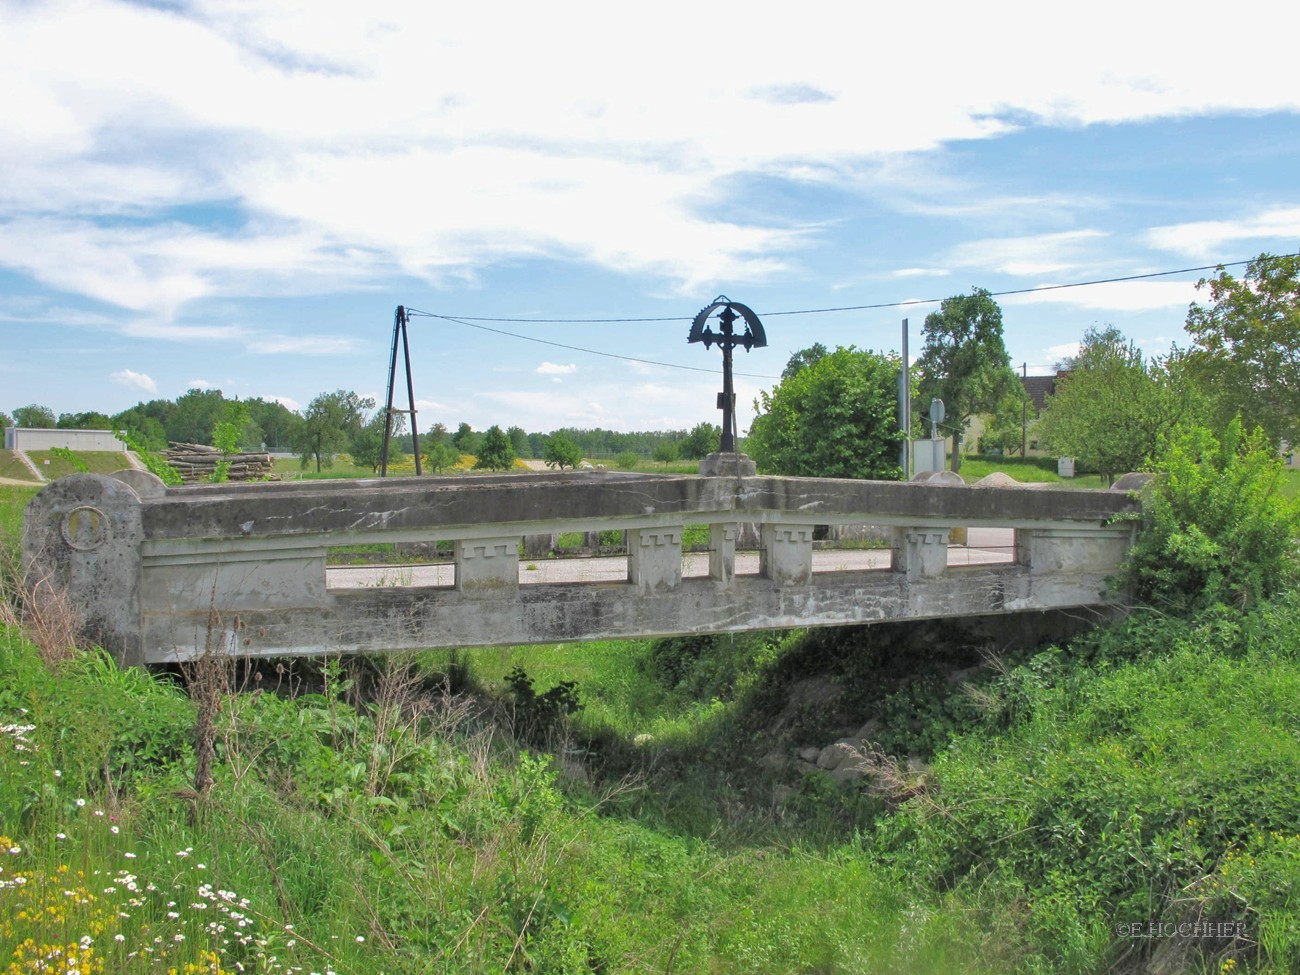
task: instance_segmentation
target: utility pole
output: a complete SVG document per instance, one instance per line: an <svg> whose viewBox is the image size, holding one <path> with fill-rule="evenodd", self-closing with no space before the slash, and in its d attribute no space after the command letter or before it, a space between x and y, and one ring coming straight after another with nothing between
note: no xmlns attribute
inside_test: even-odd
<svg viewBox="0 0 1300 975"><path fill-rule="evenodd" d="M415 460L416 475L420 476L422 472L413 388L407 330L407 313L403 305L396 308L391 348L385 411L385 427L381 454L380 477L386 477L390 443L392 434L394 414L409 414ZM393 405L399 337L403 349L407 385L409 410L395 409Z"/></svg>
<svg viewBox="0 0 1300 975"><path fill-rule="evenodd" d="M1022 389L1025 393L1025 397L1022 401L1022 437L1021 460L1025 459L1027 451L1027 418L1028 396L1024 381L1027 377L1027 364L1022 361Z"/></svg>
<svg viewBox="0 0 1300 975"><path fill-rule="evenodd" d="M911 449L910 404L911 402L909 356L909 320L904 318L901 324L901 365L899 381L899 408L898 413L902 430L904 435L900 457L900 463L904 473L904 481L911 477L910 461Z"/></svg>

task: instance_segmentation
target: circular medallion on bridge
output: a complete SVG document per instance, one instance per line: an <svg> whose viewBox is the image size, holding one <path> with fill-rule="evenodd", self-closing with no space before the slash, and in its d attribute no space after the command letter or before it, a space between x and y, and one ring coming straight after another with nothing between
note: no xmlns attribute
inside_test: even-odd
<svg viewBox="0 0 1300 975"><path fill-rule="evenodd" d="M71 548L81 551L89 551L100 547L108 540L109 534L108 520L104 512L95 507L84 505L71 509L63 518L61 532L64 539Z"/></svg>

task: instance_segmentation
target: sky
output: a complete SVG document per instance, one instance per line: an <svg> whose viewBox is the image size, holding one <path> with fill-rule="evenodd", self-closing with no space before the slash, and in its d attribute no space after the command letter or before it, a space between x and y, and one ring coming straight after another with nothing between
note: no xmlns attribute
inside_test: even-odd
<svg viewBox="0 0 1300 975"><path fill-rule="evenodd" d="M194 386L306 408L318 393L345 388L384 401L396 306L418 310L408 329L418 424L667 430L720 421L721 353L686 343L690 317L723 294L762 318L769 347L736 353L739 428L747 428L758 391L772 388L791 353L817 342L897 353L906 317L913 357L935 300L981 287L999 293L1191 268L1300 251L1300 87L1294 76L1294 27L1276 5L968 3L516 3L0 0L0 411L35 403L63 412L118 412L142 400L177 397ZM1113 325L1153 356L1186 342L1183 323L1204 271L999 297L1012 363L1046 375L1090 327Z"/></svg>

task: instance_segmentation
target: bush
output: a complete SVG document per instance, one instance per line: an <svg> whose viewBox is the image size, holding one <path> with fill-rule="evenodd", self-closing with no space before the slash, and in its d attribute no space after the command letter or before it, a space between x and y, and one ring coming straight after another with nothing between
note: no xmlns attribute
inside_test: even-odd
<svg viewBox="0 0 1300 975"><path fill-rule="evenodd" d="M1192 614L1219 603L1246 609L1281 591L1296 578L1297 558L1294 539L1299 511L1295 502L1280 497L1282 462L1261 431L1245 436L1239 419L1232 421L1220 442L1205 428L1194 428L1176 439L1163 456L1156 481L1144 494L1142 530L1126 564L1126 578L1137 600L1180 614Z"/></svg>

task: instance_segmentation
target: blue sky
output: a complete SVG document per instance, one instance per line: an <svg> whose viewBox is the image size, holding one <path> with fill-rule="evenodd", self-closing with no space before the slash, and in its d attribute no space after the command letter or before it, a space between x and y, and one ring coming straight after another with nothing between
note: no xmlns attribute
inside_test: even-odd
<svg viewBox="0 0 1300 975"><path fill-rule="evenodd" d="M155 2L0 0L0 411L37 401L59 413L118 409L200 385L304 408L317 393L346 387L382 400L394 309L398 304L442 315L536 319L689 317L722 293L763 315L770 347L737 357L741 428L792 352L816 341L896 352L907 316L915 355L930 305L808 315L767 313L940 298L981 286L996 292L1156 272L1300 250L1300 87L1294 80L1294 30L1272 5L1146 4L807 4L659 3L648 9L615 4ZM688 321L628 324L490 324L524 336L710 372L620 361L430 318L414 318L410 335L420 423L655 429L718 421L719 353L686 344ZM1015 363L1044 374L1090 326L1112 324L1156 355L1180 340L1197 273L1002 298L1007 346Z"/></svg>

